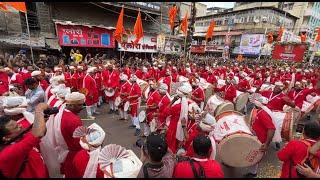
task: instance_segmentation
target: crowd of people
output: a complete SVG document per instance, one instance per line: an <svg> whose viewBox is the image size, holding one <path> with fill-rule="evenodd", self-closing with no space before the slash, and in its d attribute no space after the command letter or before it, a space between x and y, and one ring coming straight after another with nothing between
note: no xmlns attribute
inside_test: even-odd
<svg viewBox="0 0 320 180"><path fill-rule="evenodd" d="M105 55L92 57L88 54L84 59L79 51L71 51L71 64L66 64L62 59L49 62L51 57L41 56L37 64L28 63L23 53L1 62L0 75L0 93L1 97L0 120L0 171L2 176L13 178L31 178L62 177L69 178L94 177L171 178L223 178L224 174L221 163L235 168L243 166L250 167L245 177L257 177L260 159L266 155L272 143L277 151L277 158L283 162L280 178L319 177L320 139L320 68L316 65L302 64L268 60L244 60L226 59L209 57L193 56L188 60L182 57L173 59L160 56L144 59L136 57L107 59ZM94 120L100 106L108 106L109 110L108 114L119 114L119 121L126 121L130 124L129 128L136 128L133 136L137 136L137 145L141 147L140 158L130 150L115 144L103 145L106 134L98 124L94 123L87 127L83 125L79 113L85 108L87 119ZM231 160L227 161L218 150L217 146L221 148L229 143L234 146L234 152L243 151L249 155L249 149L253 149L252 162L245 157L239 157L242 164L235 165L237 153L224 152ZM244 145L244 150L239 150L239 144L250 140L257 144L258 148ZM235 135L240 138L239 142L230 140ZM222 163L215 160L217 156L222 156ZM304 125L302 130L298 130L300 125ZM292 137L301 134L298 138Z"/></svg>

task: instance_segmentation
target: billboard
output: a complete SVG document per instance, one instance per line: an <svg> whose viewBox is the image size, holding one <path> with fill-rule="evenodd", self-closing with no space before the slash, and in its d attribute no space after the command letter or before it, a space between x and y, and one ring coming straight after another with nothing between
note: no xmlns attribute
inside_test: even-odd
<svg viewBox="0 0 320 180"><path fill-rule="evenodd" d="M145 35L140 39L138 43L134 45L133 43L135 39L136 39L134 35L131 35L123 37L123 41L122 43L118 43L118 49L119 51L134 52L139 52L154 53L158 52L157 47L157 36Z"/></svg>
<svg viewBox="0 0 320 180"><path fill-rule="evenodd" d="M205 45L192 45L191 48L191 53L200 53L204 54L205 52Z"/></svg>
<svg viewBox="0 0 320 180"><path fill-rule="evenodd" d="M260 53L261 45L264 41L265 35L263 34L243 34L241 38L241 40L239 50L239 54L257 55Z"/></svg>
<svg viewBox="0 0 320 180"><path fill-rule="evenodd" d="M91 28L86 26L76 25L65 25L57 24L57 30L59 41L59 45L62 46L83 47L107 48L115 48L115 44L112 30L108 30L103 28L93 27Z"/></svg>
<svg viewBox="0 0 320 180"><path fill-rule="evenodd" d="M307 48L307 45L303 44L286 44L284 45L278 44L274 46L273 55L272 53L272 58L278 60L285 60L289 61L302 62L304 57L304 54Z"/></svg>

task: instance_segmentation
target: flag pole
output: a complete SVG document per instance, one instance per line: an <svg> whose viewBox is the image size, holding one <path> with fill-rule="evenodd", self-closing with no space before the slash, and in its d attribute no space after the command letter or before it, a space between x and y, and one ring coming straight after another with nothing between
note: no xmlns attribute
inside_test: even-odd
<svg viewBox="0 0 320 180"><path fill-rule="evenodd" d="M35 65L34 61L33 48L32 50L31 40L29 27L28 20L27 12L26 10L25 14L27 29L28 36L29 40L29 44L31 53L32 62L34 66Z"/></svg>

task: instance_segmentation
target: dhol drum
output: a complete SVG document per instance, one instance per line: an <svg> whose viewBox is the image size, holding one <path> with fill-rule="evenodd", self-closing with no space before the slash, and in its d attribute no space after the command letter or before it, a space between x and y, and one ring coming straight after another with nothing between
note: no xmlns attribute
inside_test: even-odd
<svg viewBox="0 0 320 180"><path fill-rule="evenodd" d="M237 93L235 101L235 110L237 111L241 111L245 106L248 102L249 98L249 93L245 93L240 91L235 92Z"/></svg>
<svg viewBox="0 0 320 180"><path fill-rule="evenodd" d="M170 95L172 95L176 94L177 89L184 83L182 82L174 82L172 83L170 89L171 87L170 91Z"/></svg>
<svg viewBox="0 0 320 180"><path fill-rule="evenodd" d="M121 102L121 97L120 96L116 97L116 98L114 103L117 108L120 104Z"/></svg>
<svg viewBox="0 0 320 180"><path fill-rule="evenodd" d="M143 109L142 112L141 110L138 116L139 120L141 123L145 121L146 117L146 113Z"/></svg>
<svg viewBox="0 0 320 180"><path fill-rule="evenodd" d="M109 88L104 91L104 92L107 97L112 97L115 93L114 89L110 88Z"/></svg>
<svg viewBox="0 0 320 180"><path fill-rule="evenodd" d="M124 105L124 111L127 112L130 110L130 102L128 100Z"/></svg>
<svg viewBox="0 0 320 180"><path fill-rule="evenodd" d="M218 144L217 147L217 152L223 163L224 163L232 167L248 167L253 165L260 161L263 157L263 153L259 150L262 144L260 142L253 134L248 126L245 121L245 116L239 112L233 111L228 111L216 116L216 121L215 128L213 132L214 137Z"/></svg>
<svg viewBox="0 0 320 180"><path fill-rule="evenodd" d="M137 82L140 87L142 94L145 100L148 98L148 94L150 90L150 86L149 85L146 81L139 79L137 79Z"/></svg>
<svg viewBox="0 0 320 180"><path fill-rule="evenodd" d="M314 108L313 109L314 111L315 109L316 113L320 113L320 96L314 96L308 95L306 98L306 99L309 103L313 104Z"/></svg>
<svg viewBox="0 0 320 180"><path fill-rule="evenodd" d="M226 81L222 79L218 79L217 82L217 88L222 88L225 84L226 86Z"/></svg>
<svg viewBox="0 0 320 180"><path fill-rule="evenodd" d="M234 106L232 102L226 101L216 94L212 96L211 96L207 102L205 109L207 111L213 116L215 117L220 114L226 111L232 111L234 110Z"/></svg>
<svg viewBox="0 0 320 180"><path fill-rule="evenodd" d="M262 84L260 88L260 91L271 90L273 90L274 86L275 85L269 84Z"/></svg>
<svg viewBox="0 0 320 180"><path fill-rule="evenodd" d="M279 138L282 138L282 140L287 141L289 141L293 139L295 130L296 129L295 125L297 120L293 111L285 112L280 112L272 111L275 123L276 130L281 137L277 137L277 132L276 132L272 141L275 142L275 141L279 141ZM256 119L258 111L258 109L254 108L251 112L248 119L248 123L251 128L253 124L255 119Z"/></svg>

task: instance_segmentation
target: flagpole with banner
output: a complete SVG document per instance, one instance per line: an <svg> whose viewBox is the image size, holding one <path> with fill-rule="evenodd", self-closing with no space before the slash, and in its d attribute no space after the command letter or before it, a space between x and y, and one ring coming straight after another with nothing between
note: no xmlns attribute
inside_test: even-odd
<svg viewBox="0 0 320 180"><path fill-rule="evenodd" d="M34 62L33 49L32 50L31 40L29 26L27 12L26 10L25 14L27 29L28 36L29 40L29 43L31 55L33 65L36 66Z"/></svg>

